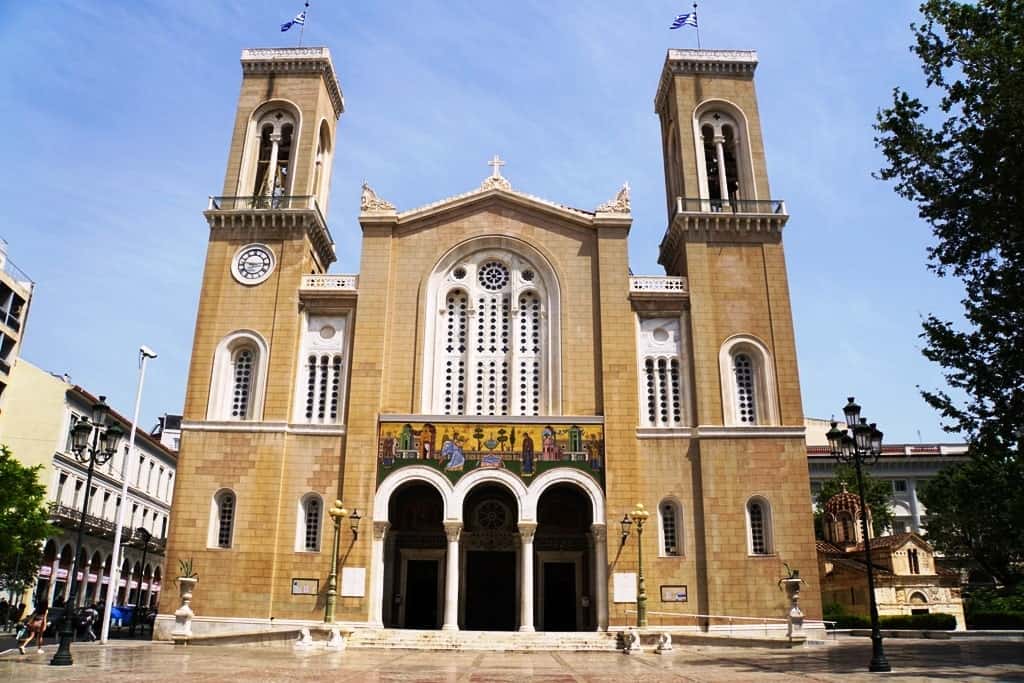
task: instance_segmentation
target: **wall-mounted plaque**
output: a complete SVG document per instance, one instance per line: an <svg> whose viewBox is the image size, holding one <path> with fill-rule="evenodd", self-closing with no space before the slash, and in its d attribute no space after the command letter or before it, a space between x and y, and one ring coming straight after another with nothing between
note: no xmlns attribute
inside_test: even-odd
<svg viewBox="0 0 1024 683"><path fill-rule="evenodd" d="M319 591L319 579L307 578L292 578L291 595L317 595Z"/></svg>
<svg viewBox="0 0 1024 683"><path fill-rule="evenodd" d="M341 596L346 597L365 597L365 584L366 570L362 567L345 567L342 569L341 582Z"/></svg>
<svg viewBox="0 0 1024 683"><path fill-rule="evenodd" d="M613 603L632 603L637 601L637 574L632 572L617 572L613 574Z"/></svg>
<svg viewBox="0 0 1024 683"><path fill-rule="evenodd" d="M688 602L687 585L662 585L660 588L662 602Z"/></svg>

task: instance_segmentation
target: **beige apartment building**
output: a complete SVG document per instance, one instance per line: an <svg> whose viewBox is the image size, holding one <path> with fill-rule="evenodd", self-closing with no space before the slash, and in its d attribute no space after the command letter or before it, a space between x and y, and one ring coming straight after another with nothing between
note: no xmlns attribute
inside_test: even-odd
<svg viewBox="0 0 1024 683"><path fill-rule="evenodd" d="M664 154L666 226L658 257L665 273L631 276L627 250L631 221L629 186L595 208L576 208L519 192L496 156L479 186L427 205L400 209L364 184L360 214L362 244L335 244L326 222L332 162L346 151L336 128L345 102L328 48L244 49L241 90L222 192L204 212L210 230L183 419L168 561L192 558L199 577L193 600L195 634L323 622L334 529L327 511L338 498L361 519L341 526L337 620L357 627L529 631L602 631L636 621L637 525L625 536L619 521L640 502L652 513L642 536L650 624L694 625L692 614L782 618L788 604L777 583L788 563L808 581L802 605L809 618L821 618L802 410L782 237L787 207L771 195L754 84L757 55L751 51L669 50L654 95ZM337 249L361 250L359 274L329 274ZM168 590L161 597L157 637L169 635L179 600Z"/></svg>

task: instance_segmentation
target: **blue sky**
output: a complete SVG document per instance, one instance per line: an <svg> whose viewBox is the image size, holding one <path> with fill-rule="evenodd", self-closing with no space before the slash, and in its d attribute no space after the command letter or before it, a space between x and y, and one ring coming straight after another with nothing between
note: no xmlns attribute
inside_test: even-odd
<svg viewBox="0 0 1024 683"><path fill-rule="evenodd" d="M70 377L128 414L134 397L137 347L144 342L161 353L148 372L142 413L148 427L160 413L181 411L207 235L202 213L208 195L220 192L240 79L240 49L294 45L299 35L277 29L303 7L300 1L127 0L0 3L0 112L5 123L0 230L13 260L38 283L22 354L32 363ZM636 274L662 274L655 258L665 224L660 136L652 101L667 48L697 46L693 29L670 31L667 24L691 3L420 0L400 3L313 0L303 43L330 47L348 107L339 125L329 221L340 259L331 272L356 272L360 237L356 216L362 179L403 210L471 189L490 171L485 162L497 152L515 189L588 209L611 197L627 179L633 188L632 268ZM786 200L791 216L785 236L805 410L810 417L837 414L851 392L891 442L951 440L915 388L943 386L940 371L920 355L920 318L930 312L956 318L961 290L955 281L940 281L924 268L931 231L887 185L870 177L883 161L872 143L874 115L897 83L918 92L924 83L909 47L917 2L706 2L699 8L703 48L759 50L756 80L773 197Z"/></svg>

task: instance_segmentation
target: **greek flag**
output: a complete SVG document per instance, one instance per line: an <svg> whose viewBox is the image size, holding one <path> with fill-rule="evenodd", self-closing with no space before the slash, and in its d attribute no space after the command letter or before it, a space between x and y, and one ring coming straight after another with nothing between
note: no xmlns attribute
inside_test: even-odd
<svg viewBox="0 0 1024 683"><path fill-rule="evenodd" d="M684 14L678 15L671 24L670 29L678 29L684 26L692 26L696 28L698 25L696 12Z"/></svg>
<svg viewBox="0 0 1024 683"><path fill-rule="evenodd" d="M288 22L281 24L280 28L281 32L285 32L289 30L295 25L304 25L305 21L306 13L305 11L301 11L296 15L294 19Z"/></svg>

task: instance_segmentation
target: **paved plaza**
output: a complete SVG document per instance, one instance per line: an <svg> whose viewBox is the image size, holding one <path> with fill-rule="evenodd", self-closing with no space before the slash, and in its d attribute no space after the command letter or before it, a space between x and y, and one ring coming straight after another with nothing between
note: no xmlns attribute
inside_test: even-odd
<svg viewBox="0 0 1024 683"><path fill-rule="evenodd" d="M352 650L342 653L321 651L295 652L288 647L194 646L186 649L160 643L83 644L74 646L75 666L62 668L47 666L55 646L47 646L45 654L11 655L0 656L0 681L128 682L173 681L188 683L231 681L235 683L255 681L434 682L457 683L479 682L512 683L542 682L713 681L830 681L877 680L877 676L864 672L871 653L869 640L857 638L799 651L703 646L679 647L670 655L556 652L532 653L430 652L401 650ZM1020 641L905 641L889 641L885 648L895 672L888 676L904 681L1024 681L1024 644Z"/></svg>

